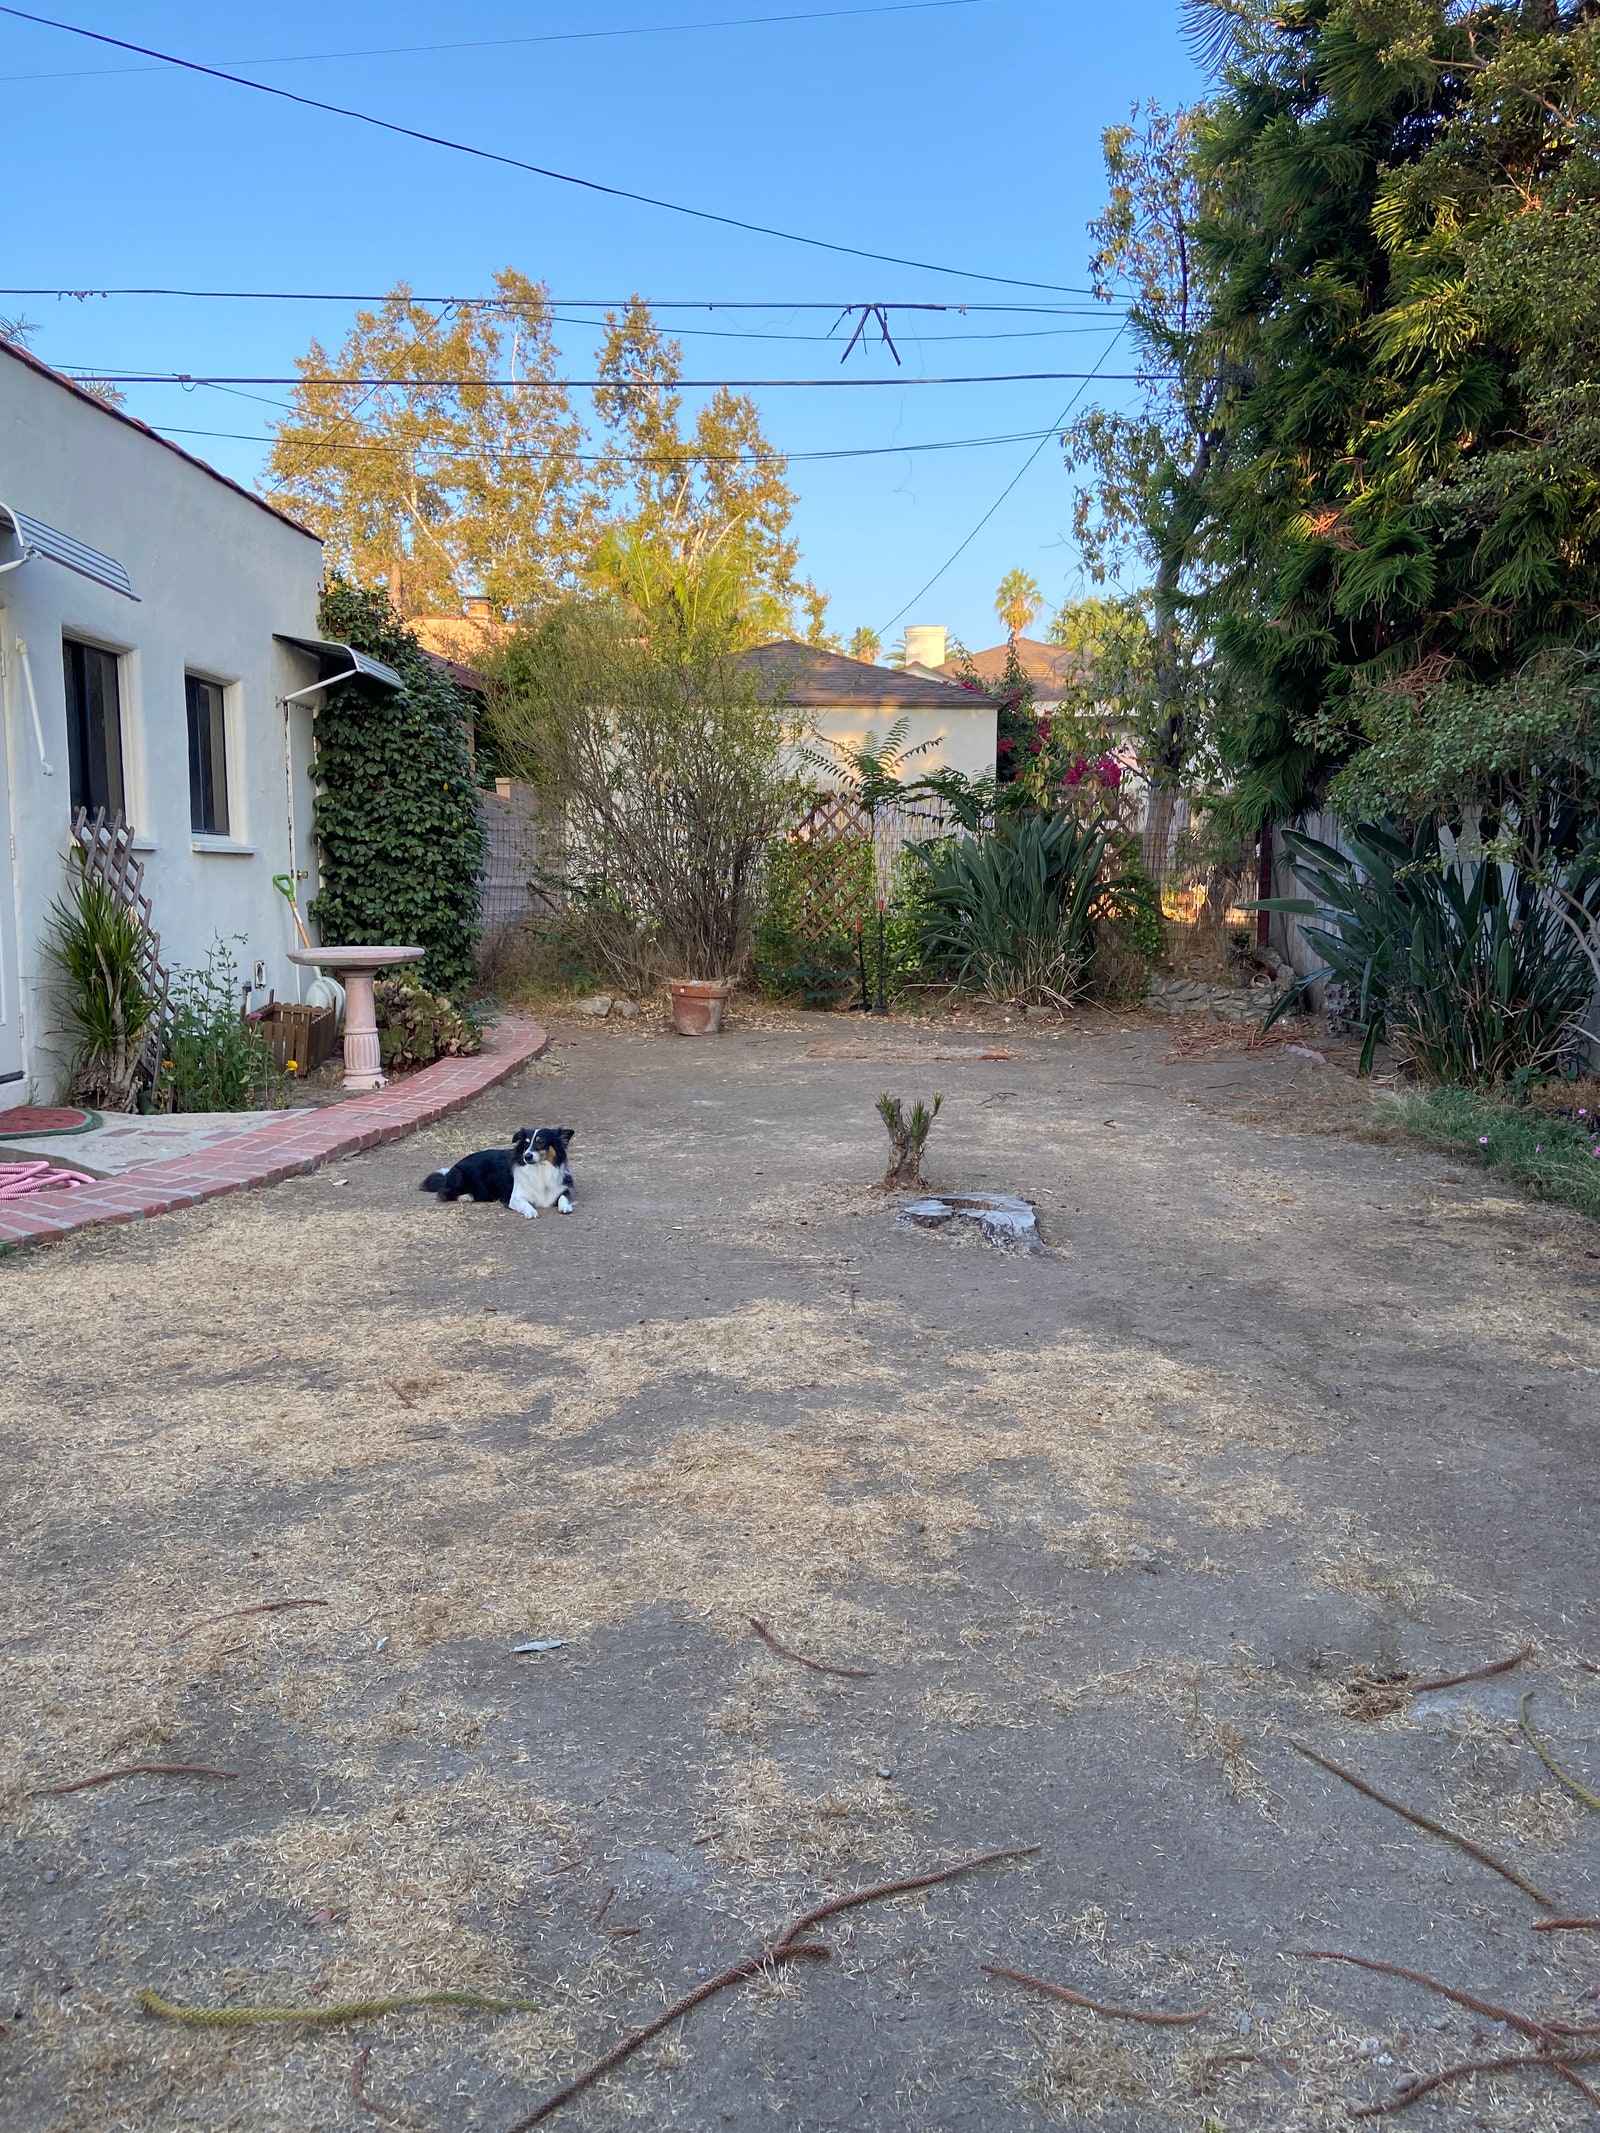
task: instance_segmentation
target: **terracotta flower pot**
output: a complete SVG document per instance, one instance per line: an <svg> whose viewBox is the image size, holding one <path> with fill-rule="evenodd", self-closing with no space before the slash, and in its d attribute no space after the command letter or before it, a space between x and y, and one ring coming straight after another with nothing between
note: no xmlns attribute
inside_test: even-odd
<svg viewBox="0 0 1600 2133"><path fill-rule="evenodd" d="M672 982L669 986L673 1022L676 1032L688 1037L720 1033L724 1008L732 989L730 980L688 980Z"/></svg>

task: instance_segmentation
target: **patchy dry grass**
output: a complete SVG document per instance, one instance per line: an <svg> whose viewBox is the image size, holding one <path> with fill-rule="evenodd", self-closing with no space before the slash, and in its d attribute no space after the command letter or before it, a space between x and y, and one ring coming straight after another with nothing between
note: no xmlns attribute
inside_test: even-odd
<svg viewBox="0 0 1600 2133"><path fill-rule="evenodd" d="M794 1189L674 1204L649 1239L661 1259L733 1237L742 1253L737 1303L559 1311L510 1286L499 1210L440 1210L412 1191L357 1210L326 1175L7 1265L0 1392L13 1584L0 1666L0 1800L14 1837L92 1904L93 1935L53 1960L73 1990L38 1989L9 2049L52 2093L28 2127L353 2125L352 2036L177 2031L131 2012L130 1980L191 2002L304 2004L438 1986L530 1995L535 2014L395 2016L369 2026L368 2093L440 2127L492 2122L655 2007L680 1969L746 1953L814 1895L1030 1834L1041 1793L1011 1784L1012 1757L1041 1736L1064 1758L1082 1746L1251 1858L1300 1839L1308 1795L1284 1783L1281 1730L1343 1717L1335 1678L1272 1660L1247 1603L1201 1647L1185 1619L1272 1558L1317 1638L1331 1619L1390 1632L1449 1610L1465 1641L1499 1626L1428 1547L1326 1503L1327 1408L1248 1343L1170 1335L1162 1310L1001 1317L988 1254L925 1239L938 1308L858 1295L855 1270L884 1243L885 1198L807 1170ZM1313 2133L1462 2039L1386 2023L1371 2046L1323 1979L1315 2002L1216 1938L1135 1936L1100 1908L1051 1909L1020 1871L1003 1885L862 1917L834 1936L836 1968L880 2020L914 2009L937 1958L983 2015L996 2122ZM1439 1744L1401 1709L1377 1733L1440 1751L1436 1809L1494 1846L1571 1852L1585 1820L1502 1721L1461 1719ZM683 2085L715 2035L779 2049L811 1985L785 1973L749 1987L726 2018L657 2045L573 2123L701 2123ZM680 1760L658 1804L675 1815L685 1907L658 1933L670 1899L603 1832L666 1717L683 1726ZM1214 2005L1203 2032L1112 2025L977 1980L989 1954L1111 1998ZM1083 1164L1056 1204L1077 1209L1095 1188L1170 1189L1171 1139L1109 1151L1092 1133L1030 1126L1051 1160ZM1292 1253L1309 1199L1268 1175L1197 1216L1192 1236ZM1520 1356L1568 1357L1587 1336L1525 1285L1495 1300L1492 1334ZM54 1799L40 1789L128 1760L221 1762L235 1786L140 1782ZM939 2124L947 2072L935 2052L899 2060L894 2122ZM868 1685L807 1673L756 1642L749 1616L812 1657L872 1670ZM459 1121L419 1137L408 1173L481 1144L482 1129ZM1543 2092L1481 2084L1471 2101L1483 2125L1533 2124L1512 2107ZM1098 1854L1078 1853L1071 1800L1054 1870L1094 1889ZM560 1660L523 1669L509 1648L528 1635L566 1640ZM1463 1340L1472 1299L1434 1314L1428 1339ZM594 1755L557 1783L552 1750L582 1732ZM296 1594L327 1607L199 1620ZM1002 1111L974 1112L973 1143L1003 1148ZM938 1784L901 1768L914 1751L948 1766ZM97 1327L93 1369L60 1327ZM695 1642L694 1687L671 1670L674 1646ZM1576 1629L1560 1680L1582 1688ZM999 1564L980 1597L974 1561Z"/></svg>

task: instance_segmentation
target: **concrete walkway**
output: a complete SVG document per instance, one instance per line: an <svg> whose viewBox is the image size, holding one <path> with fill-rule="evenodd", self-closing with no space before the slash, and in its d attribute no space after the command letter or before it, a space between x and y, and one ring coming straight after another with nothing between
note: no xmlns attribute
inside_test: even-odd
<svg viewBox="0 0 1600 2133"><path fill-rule="evenodd" d="M383 1090L318 1109L256 1115L244 1129L219 1133L213 1117L185 1139L182 1153L167 1154L157 1129L167 1121L123 1121L147 1155L93 1186L54 1191L0 1206L0 1245L52 1241L95 1223L129 1222L310 1171L327 1162L404 1136L462 1106L544 1053L549 1040L540 1026L509 1015L485 1035L482 1051L476 1057L444 1059ZM104 1156L89 1152L97 1132L66 1143L56 1138L39 1151L63 1162L83 1151L89 1169L112 1168ZM169 1124L183 1138L184 1120L175 1117ZM23 1148L23 1142L6 1142L6 1150Z"/></svg>
<svg viewBox="0 0 1600 2133"><path fill-rule="evenodd" d="M21 1157L42 1157L59 1166L84 1171L98 1178L116 1176L133 1169L211 1151L220 1143L258 1132L267 1126L308 1116L311 1107L245 1112L204 1112L149 1115L102 1113L99 1124L76 1134L49 1133L32 1137L5 1135L0 1147Z"/></svg>

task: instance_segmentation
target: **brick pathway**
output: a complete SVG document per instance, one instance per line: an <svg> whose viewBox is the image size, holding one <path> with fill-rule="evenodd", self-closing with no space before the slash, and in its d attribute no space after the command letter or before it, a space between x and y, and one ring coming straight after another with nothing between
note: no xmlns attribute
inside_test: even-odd
<svg viewBox="0 0 1600 2133"><path fill-rule="evenodd" d="M0 1204L0 1245L56 1240L94 1223L116 1223L162 1214L243 1189L272 1184L325 1163L404 1136L458 1108L544 1053L549 1040L540 1026L508 1016L486 1034L480 1055L440 1061L381 1091L295 1114L183 1158L143 1165L91 1186L36 1195L26 1201Z"/></svg>

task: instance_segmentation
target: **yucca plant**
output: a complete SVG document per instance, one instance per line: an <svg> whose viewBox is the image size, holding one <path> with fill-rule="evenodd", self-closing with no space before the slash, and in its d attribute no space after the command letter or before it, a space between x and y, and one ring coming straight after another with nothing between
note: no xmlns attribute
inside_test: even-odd
<svg viewBox="0 0 1600 2133"><path fill-rule="evenodd" d="M885 1124L891 1143L891 1159L883 1181L886 1187L922 1184L921 1166L926 1142L942 1105L942 1094L935 1095L931 1109L919 1098L913 1103L909 1116L904 1113L901 1099L885 1093L878 1099L876 1107Z"/></svg>
<svg viewBox="0 0 1600 2133"><path fill-rule="evenodd" d="M1341 978L1356 991L1356 1024L1364 1033L1358 1071L1369 1073L1377 1043L1386 1036L1400 1047L1424 1080L1489 1087L1523 1074L1545 1071L1570 1049L1593 994L1594 977L1580 939L1544 886L1492 855L1459 858L1443 846L1437 822L1428 821L1407 837L1389 822L1365 823L1350 830L1348 853L1289 831L1281 833L1286 854L1310 897L1266 899L1254 907L1296 915L1327 961L1276 1003L1269 1026L1322 977ZM1597 885L1593 878L1567 884L1568 900L1591 905Z"/></svg>
<svg viewBox="0 0 1600 2133"><path fill-rule="evenodd" d="M73 1097L107 1110L132 1112L145 1077L140 1060L158 1004L144 977L147 936L139 915L118 899L108 884L85 871L79 858L69 861L68 888L50 909L43 943L45 954L60 976L58 999L74 1042L70 1089Z"/></svg>
<svg viewBox="0 0 1600 2133"><path fill-rule="evenodd" d="M950 838L925 849L921 938L925 961L996 999L1065 1007L1082 991L1093 949L1092 908L1108 886L1101 878L1107 852L1104 834L1062 815L1004 814L990 830Z"/></svg>

